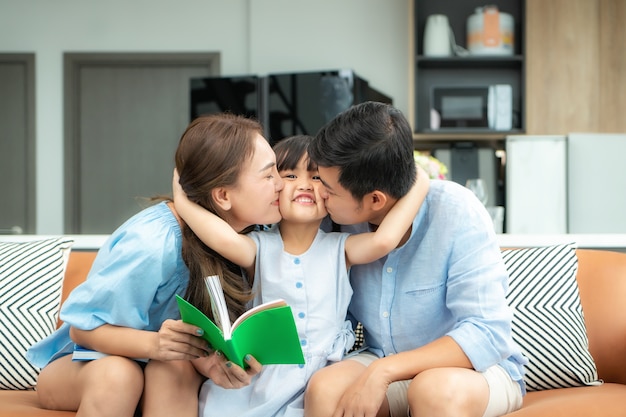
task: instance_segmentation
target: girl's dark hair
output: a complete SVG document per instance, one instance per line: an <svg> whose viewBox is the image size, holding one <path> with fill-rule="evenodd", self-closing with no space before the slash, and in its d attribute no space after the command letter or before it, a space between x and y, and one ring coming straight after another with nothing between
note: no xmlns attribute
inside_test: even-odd
<svg viewBox="0 0 626 417"><path fill-rule="evenodd" d="M277 171L294 170L303 156L307 155L308 148L313 140L313 136L303 135L296 135L281 140L276 144L274 145L273 149L276 155L277 163ZM317 170L317 165L309 157L307 165L307 170L310 171Z"/></svg>
<svg viewBox="0 0 626 417"><path fill-rule="evenodd" d="M257 134L263 135L263 130L260 124L254 120L230 114L214 114L194 119L182 135L175 156L175 162L180 178L180 184L190 200L218 215L211 191L217 187L236 185L243 168L252 158L255 147L254 141ZM212 317L211 306L204 280L207 275L218 275L221 279L231 319L240 316L246 309L246 304L252 298L251 283L241 277L241 269L206 246L191 230L187 225L183 225L182 256L189 270L189 282L185 298L210 317Z"/></svg>
<svg viewBox="0 0 626 417"><path fill-rule="evenodd" d="M390 105L377 102L365 102L352 107L342 112L320 129L308 150L312 160L322 167L339 167L339 182L346 190L350 191L353 197L360 200L368 193L378 189L396 198L401 198L409 191L416 178L416 171L413 153L413 142L411 126L401 112Z"/></svg>

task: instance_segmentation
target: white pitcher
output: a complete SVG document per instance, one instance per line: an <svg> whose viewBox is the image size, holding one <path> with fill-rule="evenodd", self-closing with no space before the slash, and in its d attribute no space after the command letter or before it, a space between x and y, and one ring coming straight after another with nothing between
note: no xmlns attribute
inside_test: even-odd
<svg viewBox="0 0 626 417"><path fill-rule="evenodd" d="M452 55L452 50L451 31L447 16L440 14L435 14L429 16L426 22L424 33L423 48L423 52L424 56L448 56Z"/></svg>

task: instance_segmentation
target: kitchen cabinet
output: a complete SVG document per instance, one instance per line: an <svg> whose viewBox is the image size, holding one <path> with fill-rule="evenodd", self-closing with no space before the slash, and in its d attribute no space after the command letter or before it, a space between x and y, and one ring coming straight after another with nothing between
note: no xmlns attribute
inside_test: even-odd
<svg viewBox="0 0 626 417"><path fill-rule="evenodd" d="M417 148L427 148L457 141L478 141L500 147L506 134L564 135L574 132L626 133L626 24L626 0L504 0L496 3L500 10L511 14L515 20L515 54L509 57L450 57L442 58L426 57L423 53L423 38L426 21L429 15L441 13L447 16L457 44L466 46L466 20L476 7L483 6L485 2L471 0L409 0L413 21L410 48L414 60L410 69L410 87L414 96L409 110ZM491 83L499 80L514 85L514 128L512 132L467 131L449 132L437 132L429 130L430 92L434 84L466 85Z"/></svg>
<svg viewBox="0 0 626 417"><path fill-rule="evenodd" d="M490 3L480 0L410 0L409 7L412 18L410 48L413 58L410 70L410 88L414 95L408 114L414 130L414 143L416 149L429 152L446 164L449 170L448 179L464 185L468 178L482 178L486 181L489 196L488 205L503 206L505 201L504 138L511 134L522 134L525 130L525 67L524 22L525 0L502 0L497 3L498 10L513 16L513 53L505 55L456 55L440 57L424 53L424 30L429 16L439 14L446 15L456 45L468 49L467 22L476 9ZM512 92L511 130L497 130L486 128L471 128L461 127L433 129L431 125L432 92L434 87L451 87L456 88L483 87L496 84L509 84Z"/></svg>
<svg viewBox="0 0 626 417"><path fill-rule="evenodd" d="M505 139L517 135L569 135L577 132L626 133L626 9L626 0L504 0L495 3L501 11L511 14L515 20L515 50L512 56L488 57L468 56L432 57L424 56L423 38L427 17L433 14L443 14L447 16L457 44L466 47L466 23L474 8L484 6L486 2L470 0L408 0L412 20L409 50L414 59L409 70L409 87L413 94L408 113L414 130L414 148L430 152L452 166L452 180L463 183L458 173L484 176L485 170L495 172L496 181L490 180L495 196L495 204L509 205L507 195L513 191L507 187ZM507 132L480 130L434 131L430 129L430 93L433 86L440 84L456 85L491 84L497 82L512 84L515 116L512 130ZM473 155L485 154L485 148L496 152L495 165ZM469 169L467 161L471 159L475 161Z"/></svg>
<svg viewBox="0 0 626 417"><path fill-rule="evenodd" d="M467 21L477 8L485 5L484 0L412 0L413 30L411 46L415 59L412 71L414 98L412 117L416 147L426 147L434 142L465 141L474 141L501 142L507 134L517 134L525 132L525 116L524 93L525 89L524 24L525 0L502 0L497 3L499 11L509 13L514 18L514 51L512 55L480 55L436 57L424 55L424 33L428 16L442 14L446 16L457 45L467 48ZM507 131L497 131L486 128L461 128L431 129L430 121L432 104L432 90L434 86L460 87L489 86L495 84L508 84L512 86L512 129Z"/></svg>

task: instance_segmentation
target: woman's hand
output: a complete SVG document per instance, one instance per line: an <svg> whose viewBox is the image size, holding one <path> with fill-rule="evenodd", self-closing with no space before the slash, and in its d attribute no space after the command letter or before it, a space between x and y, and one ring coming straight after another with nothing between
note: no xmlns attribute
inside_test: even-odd
<svg viewBox="0 0 626 417"><path fill-rule="evenodd" d="M208 356L211 352L208 342L201 338L203 331L196 326L182 322L181 320L173 320L169 319L164 321L157 333L158 337L158 342L150 359L165 360L190 360Z"/></svg>
<svg viewBox="0 0 626 417"><path fill-rule="evenodd" d="M214 352L209 356L193 360L192 362L198 372L211 380L217 385L227 389L231 389L240 388L249 385L253 376L259 373L263 366L254 358L248 354L245 359L246 363L249 367L244 369L229 361L225 357L221 352Z"/></svg>

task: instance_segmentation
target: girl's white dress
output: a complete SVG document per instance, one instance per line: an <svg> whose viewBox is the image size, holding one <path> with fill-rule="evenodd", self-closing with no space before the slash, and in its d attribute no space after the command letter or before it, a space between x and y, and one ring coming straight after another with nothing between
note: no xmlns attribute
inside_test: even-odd
<svg viewBox="0 0 626 417"><path fill-rule="evenodd" d="M292 308L305 359L305 365L267 365L252 381L250 385L240 389L223 389L207 379L200 391L199 415L205 417L242 417L302 416L304 391L308 380L315 371L327 365L329 361L339 361L354 343L354 335L346 315L352 292L346 268L345 253L345 241L349 234L341 233L326 233L320 230L308 251L301 255L296 256L285 252L280 234L276 225L269 230L262 232L253 232L249 234L257 244L256 270L254 288L256 292L255 305L280 298L284 299Z"/></svg>

